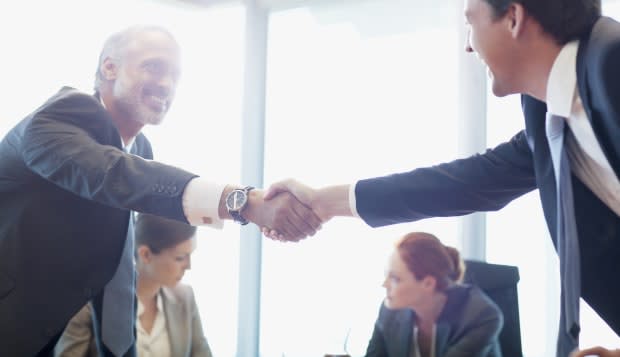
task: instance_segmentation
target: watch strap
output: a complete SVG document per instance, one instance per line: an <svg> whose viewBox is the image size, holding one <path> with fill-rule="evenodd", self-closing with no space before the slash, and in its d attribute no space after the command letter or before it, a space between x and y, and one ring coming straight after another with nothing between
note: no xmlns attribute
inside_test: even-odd
<svg viewBox="0 0 620 357"><path fill-rule="evenodd" d="M249 201L249 191L250 191L255 188L252 186L246 186L241 190L245 192L246 196L246 201L243 207L242 207L238 210L229 210L229 212L234 221L235 221L242 225L246 225L250 222L249 221L243 217L241 213L243 210L247 205Z"/></svg>
<svg viewBox="0 0 620 357"><path fill-rule="evenodd" d="M250 222L244 218L240 213L239 211L230 211L230 214L234 221L237 222L242 225L246 225Z"/></svg>

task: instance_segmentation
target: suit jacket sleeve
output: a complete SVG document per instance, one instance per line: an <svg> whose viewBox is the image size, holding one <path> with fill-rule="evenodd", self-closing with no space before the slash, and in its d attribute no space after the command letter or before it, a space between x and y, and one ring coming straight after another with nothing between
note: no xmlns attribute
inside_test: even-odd
<svg viewBox="0 0 620 357"><path fill-rule="evenodd" d="M413 324L413 312L409 310L393 310L389 309L381 302L378 316L374 326L374 330L367 348L366 357L400 357L408 356L411 341Z"/></svg>
<svg viewBox="0 0 620 357"><path fill-rule="evenodd" d="M483 357L500 355L498 350L498 336L503 325L503 317L499 308L477 290L470 296L471 302L467 306L463 320L468 321L464 327L464 332L457 342L447 348L444 357L460 357L464 356L477 357ZM491 354L492 350L495 353Z"/></svg>
<svg viewBox="0 0 620 357"><path fill-rule="evenodd" d="M355 188L357 210L361 218L373 227L412 221L430 217L463 215L478 211L491 211L500 209L512 200L536 188L532 154L524 131L521 131L510 140L481 154L431 167L416 169L412 171L359 181Z"/></svg>
<svg viewBox="0 0 620 357"><path fill-rule="evenodd" d="M96 349L94 345L94 340L92 328L92 316L91 307L90 303L84 306L69 322L55 348L54 353L54 357L85 357L96 356Z"/></svg>
<svg viewBox="0 0 620 357"><path fill-rule="evenodd" d="M369 342L365 356L366 357L388 357L386 348L385 343L385 339L381 329L377 326L378 322L376 322L374 328L373 333Z"/></svg>
<svg viewBox="0 0 620 357"><path fill-rule="evenodd" d="M191 310L192 312L190 316L191 318L192 331L191 344L191 356L196 357L212 357L212 354L206 338L204 334L198 309L193 292L192 290L191 295Z"/></svg>
<svg viewBox="0 0 620 357"><path fill-rule="evenodd" d="M119 134L111 124L108 114L94 97L76 92L61 92L60 97L48 103L38 110L24 131L21 151L25 165L35 174L60 187L84 198L117 208L123 208L160 215L179 220L185 221L182 205L182 194L186 185L195 175L171 166L144 159L139 156L126 153L120 149L120 141ZM118 147L110 143L118 142Z"/></svg>

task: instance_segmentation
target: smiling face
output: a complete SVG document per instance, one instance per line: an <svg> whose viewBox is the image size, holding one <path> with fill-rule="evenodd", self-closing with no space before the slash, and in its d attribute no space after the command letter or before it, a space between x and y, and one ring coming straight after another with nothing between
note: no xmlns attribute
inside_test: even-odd
<svg viewBox="0 0 620 357"><path fill-rule="evenodd" d="M146 30L135 34L119 52L117 58L108 57L103 64L104 69L108 71L108 79L113 80L112 95L114 102L114 106L123 117L141 124L160 124L173 101L180 73L180 51L177 43L166 33L155 30Z"/></svg>
<svg viewBox="0 0 620 357"><path fill-rule="evenodd" d="M489 76L492 82L492 91L497 96L503 96L517 92L517 84L519 64L519 57L515 51L516 42L514 37L515 29L514 7L510 7L506 13L499 17L496 16L490 4L485 0L465 0L465 14L468 36L465 50L477 54L479 58L487 67Z"/></svg>

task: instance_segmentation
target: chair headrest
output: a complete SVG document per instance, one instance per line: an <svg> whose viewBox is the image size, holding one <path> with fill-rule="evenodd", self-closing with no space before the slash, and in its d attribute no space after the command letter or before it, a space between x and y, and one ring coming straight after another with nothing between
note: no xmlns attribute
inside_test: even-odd
<svg viewBox="0 0 620 357"><path fill-rule="evenodd" d="M475 285L486 291L514 287L520 279L518 268L515 266L492 264L484 262L472 260L465 260L466 267L464 281L464 282Z"/></svg>

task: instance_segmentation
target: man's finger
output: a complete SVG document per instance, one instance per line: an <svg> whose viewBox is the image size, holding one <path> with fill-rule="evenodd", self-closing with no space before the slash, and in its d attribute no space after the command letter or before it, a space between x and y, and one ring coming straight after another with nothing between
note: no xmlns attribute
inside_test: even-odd
<svg viewBox="0 0 620 357"><path fill-rule="evenodd" d="M292 203L292 210L295 216L291 216L291 223L304 233L304 237L314 235L316 232L316 226L312 226L314 222L305 218L313 215L312 211L307 207L297 201Z"/></svg>
<svg viewBox="0 0 620 357"><path fill-rule="evenodd" d="M265 192L263 199L265 200L269 200L278 195L279 193L287 191L285 187L280 183L275 183L270 186Z"/></svg>

